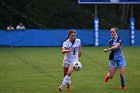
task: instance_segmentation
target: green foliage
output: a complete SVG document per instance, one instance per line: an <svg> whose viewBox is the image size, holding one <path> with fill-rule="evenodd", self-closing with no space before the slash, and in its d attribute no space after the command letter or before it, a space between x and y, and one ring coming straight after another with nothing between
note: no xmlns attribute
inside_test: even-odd
<svg viewBox="0 0 140 93"><path fill-rule="evenodd" d="M58 28L71 28L88 29L92 29L93 27L93 19L95 16L95 4L89 5L78 4L78 0L21 0L0 0L1 3L0 8L0 16L1 14L0 21L0 29L5 29L9 24L13 24L15 26L21 22L27 27L25 28L39 28L44 29L49 28L53 29ZM97 10L97 14L100 19L100 29L108 29L110 24L117 26L120 28L127 29L129 28L129 19L131 16L131 5L123 4L98 4L97 6L98 12ZM139 20L139 16L140 16L138 12L140 7L139 8L139 4L136 4L132 6L134 7L133 11L133 15L136 20L136 29L138 29L140 24Z"/></svg>
<svg viewBox="0 0 140 93"><path fill-rule="evenodd" d="M20 47L10 48L0 47L0 93L59 93L58 91L58 87L60 84L63 78L63 70L61 66L63 59L63 54L61 54L61 48L59 47ZM83 67L80 71L76 72L73 72L72 77L71 75L72 84L72 88L70 92L71 93L111 93L109 92L116 93L139 93L140 89L139 83L140 81L140 75L139 66L140 68L139 59L140 47L125 47L124 50L127 62L126 73L126 81L127 89L126 91L122 91L120 87L120 82L118 70L115 77L107 83L104 82L104 78L108 71L108 53L104 53L103 50L106 47L83 47L82 50L82 56L80 59L81 64L82 62ZM68 93L68 92L65 87L62 92L64 93Z"/></svg>

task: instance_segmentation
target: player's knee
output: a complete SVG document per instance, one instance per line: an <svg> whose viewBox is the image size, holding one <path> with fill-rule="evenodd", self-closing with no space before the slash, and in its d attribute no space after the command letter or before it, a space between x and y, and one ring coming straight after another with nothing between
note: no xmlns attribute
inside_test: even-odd
<svg viewBox="0 0 140 93"><path fill-rule="evenodd" d="M124 74L120 74L120 77L124 77Z"/></svg>
<svg viewBox="0 0 140 93"><path fill-rule="evenodd" d="M110 75L110 78L113 78L114 76L115 75Z"/></svg>
<svg viewBox="0 0 140 93"><path fill-rule="evenodd" d="M121 72L120 75L120 77L124 77L124 72Z"/></svg>
<svg viewBox="0 0 140 93"><path fill-rule="evenodd" d="M71 73L67 73L68 76L71 76Z"/></svg>
<svg viewBox="0 0 140 93"><path fill-rule="evenodd" d="M109 77L112 78L114 77L114 73L110 73Z"/></svg>
<svg viewBox="0 0 140 93"><path fill-rule="evenodd" d="M67 74L69 77L71 74L71 72L68 71Z"/></svg>

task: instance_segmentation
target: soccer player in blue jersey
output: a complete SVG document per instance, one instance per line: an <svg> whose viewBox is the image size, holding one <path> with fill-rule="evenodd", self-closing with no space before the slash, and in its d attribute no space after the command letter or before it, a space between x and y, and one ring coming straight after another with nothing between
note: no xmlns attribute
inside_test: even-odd
<svg viewBox="0 0 140 93"><path fill-rule="evenodd" d="M105 78L105 82L108 82L109 80L109 79L113 78L115 74L117 69L119 68L120 76L121 86L122 90L125 90L126 89L125 80L125 71L126 61L124 57L124 55L122 51L122 41L120 37L118 35L118 29L114 27L112 27L110 32L112 40L111 38L109 41L109 46L111 47L104 49L104 52L112 51L111 52L109 56L109 71Z"/></svg>

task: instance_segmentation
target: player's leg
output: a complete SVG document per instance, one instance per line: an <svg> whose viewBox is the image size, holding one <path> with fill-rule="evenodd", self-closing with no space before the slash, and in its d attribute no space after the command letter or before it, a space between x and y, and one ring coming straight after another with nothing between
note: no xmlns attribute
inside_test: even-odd
<svg viewBox="0 0 140 93"><path fill-rule="evenodd" d="M74 71L73 66L74 65L70 65L70 69L68 69L67 75L70 77L73 71ZM70 90L71 86L71 80L69 80L68 84L67 82L67 86L68 92Z"/></svg>
<svg viewBox="0 0 140 93"><path fill-rule="evenodd" d="M126 83L125 78L125 66L121 66L119 69L120 73L120 78L122 90L125 90L126 88L125 81Z"/></svg>
<svg viewBox="0 0 140 93"><path fill-rule="evenodd" d="M117 69L113 67L110 67L109 71L105 78L105 82L108 82L109 80L109 79L113 78L115 74Z"/></svg>
<svg viewBox="0 0 140 93"><path fill-rule="evenodd" d="M68 71L68 67L64 67L63 71L64 73L64 77L65 77Z"/></svg>
<svg viewBox="0 0 140 93"><path fill-rule="evenodd" d="M69 67L69 62L65 60L64 61L62 64L64 77L65 77L68 71ZM61 85L63 84L61 84L59 87L59 91L63 90L62 89ZM64 79L64 78L63 77L63 79Z"/></svg>
<svg viewBox="0 0 140 93"><path fill-rule="evenodd" d="M63 87L70 83L71 81L70 82L70 77L73 71L73 64L72 66L70 63L69 68L66 75L65 76L62 83L59 88L59 91L61 91Z"/></svg>
<svg viewBox="0 0 140 93"><path fill-rule="evenodd" d="M63 69L64 73L64 77L65 77L68 71L68 68L64 67L64 71ZM67 82L67 89L70 90L70 89L71 85L70 87L71 82L71 80L68 84Z"/></svg>
<svg viewBox="0 0 140 93"><path fill-rule="evenodd" d="M119 68L120 74L120 78L122 90L125 90L126 88L126 86L125 81L126 83L125 78L125 70L126 62L124 58L122 58L119 62Z"/></svg>
<svg viewBox="0 0 140 93"><path fill-rule="evenodd" d="M109 63L109 71L105 78L105 82L108 82L109 79L113 78L115 74L118 67L117 68L118 65L116 64L118 63L113 60L112 59Z"/></svg>

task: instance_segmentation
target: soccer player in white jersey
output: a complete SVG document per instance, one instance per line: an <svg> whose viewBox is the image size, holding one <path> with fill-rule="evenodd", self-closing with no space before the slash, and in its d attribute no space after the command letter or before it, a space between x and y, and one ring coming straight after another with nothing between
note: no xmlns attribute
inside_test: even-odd
<svg viewBox="0 0 140 93"><path fill-rule="evenodd" d="M81 56L81 40L77 38L76 37L76 32L75 30L71 30L68 32L68 36L67 38L63 43L62 49L62 53L65 54L64 57L63 63L64 71L64 77L62 82L58 89L59 89L60 92L64 87L65 86L67 85L67 89L70 90L70 84L71 82L70 77L73 71L74 71L73 67L73 63L76 61L79 61L79 57Z"/></svg>

